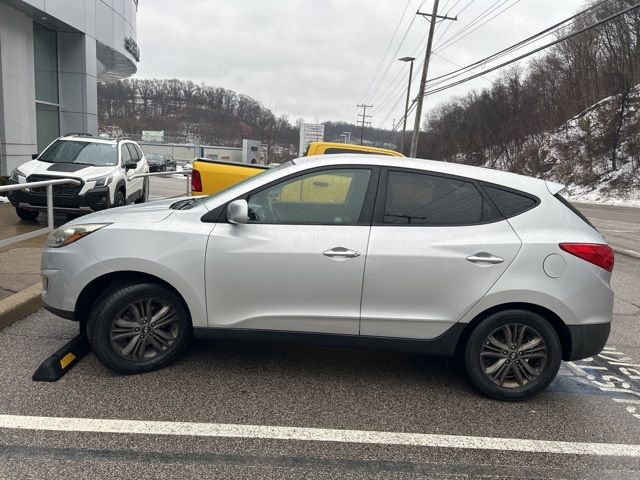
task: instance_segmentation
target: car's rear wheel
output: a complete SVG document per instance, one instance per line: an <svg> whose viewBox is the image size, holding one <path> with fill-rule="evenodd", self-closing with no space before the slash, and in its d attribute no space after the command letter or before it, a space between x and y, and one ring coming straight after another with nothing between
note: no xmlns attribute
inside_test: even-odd
<svg viewBox="0 0 640 480"><path fill-rule="evenodd" d="M486 395L496 399L514 401L530 398L544 390L556 376L562 359L561 344L557 333L550 323L538 314L523 310L506 310L489 316L476 326L467 342L465 352L465 367L470 380L477 389Z"/></svg>
<svg viewBox="0 0 640 480"><path fill-rule="evenodd" d="M39 212L37 211L28 210L21 208L17 207L16 212L19 218L26 221L34 221L39 216Z"/></svg>
<svg viewBox="0 0 640 480"><path fill-rule="evenodd" d="M90 313L87 325L87 334L93 351L98 359L106 366L115 372L127 374L146 372L160 368L175 360L182 352L187 345L192 335L192 328L189 315L181 299L170 289L161 285L150 283L139 283L114 288L100 298Z"/></svg>

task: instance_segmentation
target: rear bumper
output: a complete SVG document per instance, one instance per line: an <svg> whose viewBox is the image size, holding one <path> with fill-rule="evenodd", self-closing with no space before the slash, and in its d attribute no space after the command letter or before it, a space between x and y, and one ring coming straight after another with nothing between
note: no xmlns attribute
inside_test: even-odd
<svg viewBox="0 0 640 480"><path fill-rule="evenodd" d="M601 352L606 344L610 333L611 323L600 323L602 324L570 325L567 326L569 333L571 345L569 350L566 354L565 360L569 361L583 359L596 355Z"/></svg>
<svg viewBox="0 0 640 480"><path fill-rule="evenodd" d="M70 196L54 195L53 198L54 211L74 213L79 212L91 212L106 209L112 207L109 189L108 187L98 187L92 189L81 195ZM35 194L24 189L8 193L8 198L14 207L27 210L40 211L46 211L46 195Z"/></svg>

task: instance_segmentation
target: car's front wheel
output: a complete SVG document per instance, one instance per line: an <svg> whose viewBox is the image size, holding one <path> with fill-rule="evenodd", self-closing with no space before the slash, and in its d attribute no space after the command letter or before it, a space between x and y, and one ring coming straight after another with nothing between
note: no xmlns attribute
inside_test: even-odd
<svg viewBox="0 0 640 480"><path fill-rule="evenodd" d="M16 212L19 218L26 221L32 221L36 220L39 215L39 211L32 211L17 207Z"/></svg>
<svg viewBox="0 0 640 480"><path fill-rule="evenodd" d="M161 285L150 283L137 283L114 288L100 298L90 313L87 325L87 333L91 347L97 358L106 366L115 372L127 374L140 373L158 369L172 362L183 352L192 335L192 327L188 311L177 294L170 289Z"/></svg>
<svg viewBox="0 0 640 480"><path fill-rule="evenodd" d="M532 397L545 389L555 377L558 371L562 357L561 344L557 333L550 323L538 314L523 310L508 310L492 314L478 324L469 337L465 351L465 367L470 380L479 391L495 399L513 401L522 400Z"/></svg>

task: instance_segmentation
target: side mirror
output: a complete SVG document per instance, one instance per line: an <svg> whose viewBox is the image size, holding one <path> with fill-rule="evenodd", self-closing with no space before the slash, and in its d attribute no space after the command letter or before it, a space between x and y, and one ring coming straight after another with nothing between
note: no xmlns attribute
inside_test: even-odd
<svg viewBox="0 0 640 480"><path fill-rule="evenodd" d="M235 224L244 224L249 221L248 208L248 204L246 200L242 199L240 200L236 200L230 203L227 208L227 219L230 223Z"/></svg>
<svg viewBox="0 0 640 480"><path fill-rule="evenodd" d="M33 159L31 160L35 160L39 157L39 153L34 153L36 154L32 154L31 158Z"/></svg>
<svg viewBox="0 0 640 480"><path fill-rule="evenodd" d="M132 162L125 163L125 167L124 165L126 171L137 168L137 162Z"/></svg>

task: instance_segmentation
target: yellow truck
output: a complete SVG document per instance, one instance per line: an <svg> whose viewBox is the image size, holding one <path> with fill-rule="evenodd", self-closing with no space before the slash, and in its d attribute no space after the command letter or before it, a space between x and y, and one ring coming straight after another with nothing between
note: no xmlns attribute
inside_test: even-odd
<svg viewBox="0 0 640 480"><path fill-rule="evenodd" d="M270 167L262 165L248 164L202 158L197 158L192 165L192 195L208 195L216 193L252 176L262 173ZM366 146L340 143L324 142L311 142L308 147L305 156L333 154L367 154L393 156L404 156L392 150Z"/></svg>

